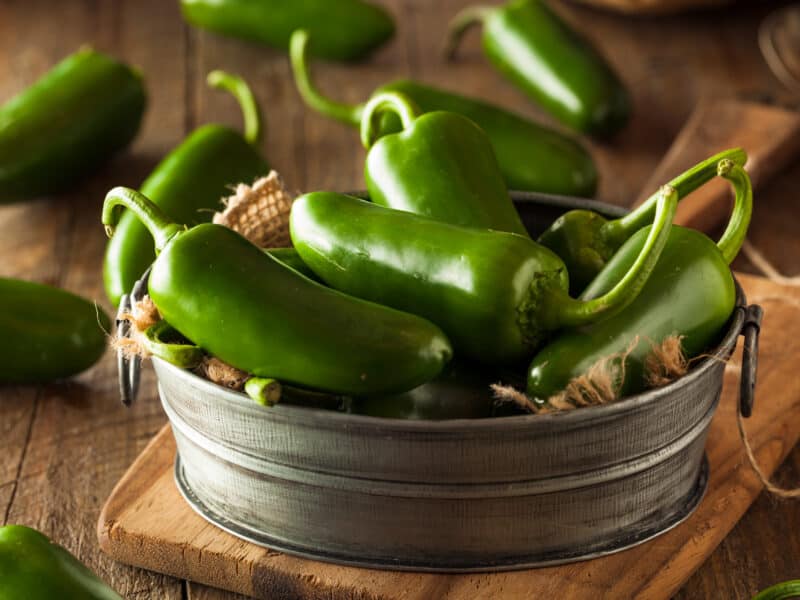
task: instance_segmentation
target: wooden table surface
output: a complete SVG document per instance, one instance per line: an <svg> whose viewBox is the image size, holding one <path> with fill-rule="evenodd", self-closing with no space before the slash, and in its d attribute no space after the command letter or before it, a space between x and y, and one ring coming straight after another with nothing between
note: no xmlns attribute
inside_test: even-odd
<svg viewBox="0 0 800 600"><path fill-rule="evenodd" d="M110 311L102 290L100 267L105 240L98 216L104 193L114 185L137 186L158 160L196 126L213 120L240 126L238 110L227 95L206 89L203 77L214 67L242 73L252 84L269 122L264 151L291 188L344 190L362 187L363 154L354 131L307 111L294 90L285 54L189 28L182 22L175 0L92 1L2 0L0 4L0 98L5 99L29 84L62 57L85 43L116 54L143 69L150 101L143 129L132 148L75 191L60 197L0 208L0 276L21 277L59 285L94 299ZM22 523L38 528L68 548L128 598L229 599L235 596L115 563L100 553L94 530L100 507L116 482L165 420L149 369L138 404L126 410L118 403L115 364L111 351L98 366L70 382L37 387L0 387L0 515L3 523ZM602 47L634 95L636 114L626 131L611 143L592 146L602 177L598 198L618 204L630 204L701 96L784 95L760 57L756 41L757 24L776 2L742 2L721 11L661 19L633 19L559 3L558 10ZM529 115L542 115L484 62L475 35L470 35L459 63L445 66L437 53L447 19L467 1L394 0L387 3L399 23L396 39L367 63L351 66L317 64L320 87L344 100L361 100L378 84L396 76L411 76L486 98ZM800 577L800 503L776 500L763 493L741 522L681 591L677 598L748 598L756 591L780 580ZM798 274L800 214L800 162L796 162L758 193L750 239L787 274ZM800 482L800 451L797 447L775 478L785 485Z"/></svg>

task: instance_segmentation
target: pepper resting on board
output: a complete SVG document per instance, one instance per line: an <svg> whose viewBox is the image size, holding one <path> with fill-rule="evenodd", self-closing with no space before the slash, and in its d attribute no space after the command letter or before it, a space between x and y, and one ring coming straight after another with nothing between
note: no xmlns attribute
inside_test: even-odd
<svg viewBox="0 0 800 600"><path fill-rule="evenodd" d="M584 302L568 296L568 275L563 262L549 250L526 237L510 233L452 225L410 213L386 208L351 196L329 192L315 192L298 197L293 205L290 218L291 240L304 262L329 285L352 295L420 315L439 325L449 336L458 355L488 364L509 363L533 354L553 330L595 322L615 313L636 297L651 272L667 238L676 204L676 193L664 189L651 233L636 262L614 288L601 297Z"/></svg>
<svg viewBox="0 0 800 600"><path fill-rule="evenodd" d="M473 121L488 135L504 178L509 189L534 191L586 197L594 194L597 184L597 172L590 154L576 141L559 133L499 107L455 93L407 80L399 80L379 87L371 96L386 92L400 92L407 96L425 112L441 110L457 113ZM360 127L365 103L354 105L343 104L324 97L315 87L311 80L307 58L309 34L301 30L292 35L290 53L295 82L304 102L316 111L356 128ZM395 115L388 114L381 120L380 133L393 133L400 130L401 124Z"/></svg>
<svg viewBox="0 0 800 600"><path fill-rule="evenodd" d="M514 0L501 6L474 6L465 9L454 18L449 27L447 53L453 55L463 33L472 26L479 23L483 25L482 44L486 56L497 69L538 104L563 123L579 131L598 137L607 137L621 129L629 119L630 99L625 87L603 57L584 39L569 27L541 0Z"/></svg>
<svg viewBox="0 0 800 600"><path fill-rule="evenodd" d="M146 96L140 74L109 56L90 49L81 49L63 60L32 85L0 107L0 203L22 200L63 191L92 172L116 152L127 146L137 133L146 104Z"/></svg>
<svg viewBox="0 0 800 600"><path fill-rule="evenodd" d="M792 580L776 584L760 592L751 599L753 600L788 600L794 598L800 598L800 579L796 580Z"/></svg>
<svg viewBox="0 0 800 600"><path fill-rule="evenodd" d="M224 34L266 44L277 48L288 49L291 35L296 29L303 28L312 32L316 41L313 51L316 56L326 59L348 61L363 58L392 37L395 29L392 18L380 5L357 0L181 0L181 7L184 18L193 25Z"/></svg>
<svg viewBox="0 0 800 600"><path fill-rule="evenodd" d="M673 225L666 245L650 278L637 298L621 312L604 321L562 333L539 351L529 367L527 394L541 402L559 392L575 377L583 374L601 359L627 351L638 335L639 341L625 359L625 378L619 389L620 396L636 393L645 389L643 365L652 343L660 345L667 336L680 335L683 352L690 358L696 356L716 342L735 305L735 284L729 267L745 238L752 211L752 190L749 178L742 167L727 159L719 162L719 174L729 180L735 189L735 205L727 228L717 244L698 231ZM605 293L624 274L637 256L648 233L648 226L635 234L618 251L580 297L590 299Z"/></svg>
<svg viewBox="0 0 800 600"><path fill-rule="evenodd" d="M156 256L148 282L149 294L164 319L189 340L224 362L253 375L330 392L358 395L406 391L435 377L452 356L451 345L439 328L422 318L348 296L317 283L286 266L227 227L206 223L188 229L170 221L167 215L140 193L124 187L109 191L103 207L103 221L110 235L113 231L116 207L125 206L144 223L155 240Z"/></svg>
<svg viewBox="0 0 800 600"><path fill-rule="evenodd" d="M199 127L165 157L141 186L141 191L177 222L191 224L210 221L214 211L220 207L220 200L232 185L244 181L249 182L269 171L269 166L259 153L261 134L261 119L257 103L246 83L238 77L214 70L208 77L209 85L230 91L240 103L246 125L244 135L226 126L211 124ZM155 258L152 240L146 229L134 214L125 213L121 217L114 236L107 244L103 267L103 274L106 293L113 304L117 305L122 295L128 292Z"/></svg>
<svg viewBox="0 0 800 600"><path fill-rule="evenodd" d="M45 535L31 528L19 525L7 525L0 528L0 600L123 600L118 594L64 548L50 541Z"/></svg>
<svg viewBox="0 0 800 600"><path fill-rule="evenodd" d="M420 115L419 109L405 96L396 92L387 92L373 96L363 111L361 131L362 144L369 150L366 158L365 177L370 200L376 204L421 215L448 223L528 235L508 193L489 140L483 131L468 119L456 113L441 111L430 112ZM399 133L386 135L377 140L376 121L387 112L398 115L404 128Z"/></svg>
<svg viewBox="0 0 800 600"><path fill-rule="evenodd" d="M593 211L577 209L569 211L553 222L537 241L553 251L566 263L570 278L570 292L577 296L601 270L625 241L652 220L658 194L654 194L637 208L623 217L610 221ZM705 160L671 180L668 185L676 189L679 201L696 189L716 176L718 162L723 159L729 159L742 167L747 160L747 154L740 148L733 148L719 153Z"/></svg>
<svg viewBox="0 0 800 600"><path fill-rule="evenodd" d="M106 314L92 302L61 289L37 283L0 277L0 336L4 341L0 346L0 383L43 383L71 376L87 369L100 359L106 347L106 332L110 330L110 322Z"/></svg>

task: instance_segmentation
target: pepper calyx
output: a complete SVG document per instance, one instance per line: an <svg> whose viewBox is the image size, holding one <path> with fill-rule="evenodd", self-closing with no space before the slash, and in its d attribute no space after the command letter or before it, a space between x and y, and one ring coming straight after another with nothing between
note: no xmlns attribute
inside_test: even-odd
<svg viewBox="0 0 800 600"><path fill-rule="evenodd" d="M557 307L560 299L569 297L564 287L566 279L566 268L561 268L552 270L535 272L522 299L516 308L516 322L522 337L523 344L529 351L534 351L544 343L552 330L556 317L552 308Z"/></svg>

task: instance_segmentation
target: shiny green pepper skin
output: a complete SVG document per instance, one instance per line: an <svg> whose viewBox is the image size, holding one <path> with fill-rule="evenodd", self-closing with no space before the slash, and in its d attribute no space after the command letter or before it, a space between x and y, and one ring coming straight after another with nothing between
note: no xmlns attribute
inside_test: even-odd
<svg viewBox="0 0 800 600"><path fill-rule="evenodd" d="M752 600L788 600L800 597L800 579L796 579L779 583L769 587L762 591L752 598Z"/></svg>
<svg viewBox="0 0 800 600"><path fill-rule="evenodd" d="M362 142L369 151L366 158L365 177L370 198L376 204L421 215L448 223L511 232L527 236L527 232L511 200L488 138L478 126L459 114L442 111L421 114L408 98L395 92L376 95L368 104L362 117ZM386 112L400 115L403 125L402 131L375 139L377 119Z"/></svg>
<svg viewBox="0 0 800 600"><path fill-rule="evenodd" d="M259 176L268 174L269 166L257 149L260 136L260 124L255 101L245 83L237 77L220 74L228 79L219 84L237 94L246 117L247 128L245 135L221 125L204 125L196 130L164 158L142 185L141 191L177 222L191 224L210 221L215 211L221 208L221 200L229 191L231 186L241 182L249 183ZM114 235L107 245L103 265L103 275L106 293L113 304L117 305L122 295L130 292L133 285L155 259L152 238L143 224L131 213L126 212L121 218Z"/></svg>
<svg viewBox="0 0 800 600"><path fill-rule="evenodd" d="M602 357L625 351L636 335L641 338L626 360L626 378L620 389L620 396L641 392L645 387L643 368L644 360L651 351L649 340L659 343L665 338L676 333L682 335L682 346L687 356L695 356L716 342L735 305L735 288L730 269L712 240L696 230L673 226L669 239L651 279L637 299L616 316L590 326L563 333L539 351L529 369L527 392L533 398L545 400L565 387L572 378L586 371ZM647 234L646 228L636 233L615 255L584 294L591 295L600 291L628 267Z"/></svg>
<svg viewBox="0 0 800 600"><path fill-rule="evenodd" d="M0 335L5 342L0 347L0 383L43 383L71 376L87 369L99 360L105 350L110 323L106 314L92 302L61 289L37 283L0 277Z"/></svg>
<svg viewBox="0 0 800 600"><path fill-rule="evenodd" d="M295 199L289 223L293 244L305 263L329 285L346 293L425 317L440 326L452 341L459 355L482 363L495 364L511 363L531 354L554 329L572 327L598 320L621 309L637 294L652 269L669 230L676 200L673 193L665 194L657 216L657 225L635 266L607 295L585 302L570 298L567 292L568 276L563 263L555 254L526 237L510 233L452 225L407 212L385 208L354 197L328 192L314 192Z"/></svg>
<svg viewBox="0 0 800 600"><path fill-rule="evenodd" d="M635 210L618 219L609 220L590 210L571 210L554 221L538 239L539 243L551 249L564 261L570 274L570 293L578 296L598 274L625 241L652 220L658 196L654 194ZM727 158L742 167L747 160L747 154L740 148L733 148L719 153L701 162L671 180L668 184L677 191L679 202L696 189L706 183L716 175L718 162Z"/></svg>
<svg viewBox="0 0 800 600"><path fill-rule="evenodd" d="M331 60L349 61L363 58L390 39L394 33L394 23L390 15L379 5L358 0L180 0L184 18L191 24L223 34L266 44L277 48L288 49L291 35L294 30L303 28L312 32L316 41L313 52L318 57Z"/></svg>
<svg viewBox="0 0 800 600"><path fill-rule="evenodd" d="M720 174L729 179L737 190L734 212L726 232L717 244L698 231L673 225L666 245L650 278L637 298L618 314L603 321L562 333L542 348L534 358L528 370L527 394L541 402L563 390L571 379L584 373L601 359L627 351L638 336L638 341L625 360L625 380L620 384L619 396L641 392L646 386L643 367L646 356L652 351L651 343L660 344L670 335L679 335L685 356L692 358L705 350L717 341L734 308L736 292L729 264L736 255L746 234L752 208L752 191L749 179L741 167L729 160L720 162ZM605 293L629 268L648 234L648 227L636 232L616 253L582 295L586 300Z"/></svg>
<svg viewBox="0 0 800 600"><path fill-rule="evenodd" d="M631 102L627 90L603 57L585 40L564 23L542 0L513 0L501 6L481 6L468 8L455 17L450 27L450 48L452 54L462 33L475 23L483 24L482 43L486 56L497 69L534 101L564 124L578 131L597 137L608 137L623 127L629 119Z"/></svg>
<svg viewBox="0 0 800 600"><path fill-rule="evenodd" d="M576 141L560 133L509 111L485 102L410 80L398 80L379 87L370 97L386 92L400 92L412 100L423 112L444 111L460 114L477 124L489 138L508 189L534 191L591 198L596 189L598 175L591 155ZM324 97L312 82L306 54L310 38L305 31L296 31L292 37L290 54L296 84L305 103L322 114L354 127L359 127L366 103L354 105L339 103ZM397 133L402 127L396 115L387 112L380 121L380 134Z"/></svg>
<svg viewBox="0 0 800 600"><path fill-rule="evenodd" d="M120 596L64 548L52 542L40 532L24 526L16 525L7 525L0 528L0 600L123 600Z"/></svg>
<svg viewBox="0 0 800 600"><path fill-rule="evenodd" d="M104 54L88 49L82 49L64 59L35 83L0 107L0 203L23 200L64 191L95 170L115 153L129 144L138 131L146 103L146 97L141 76L129 67Z"/></svg>
<svg viewBox="0 0 800 600"><path fill-rule="evenodd" d="M328 392L357 395L393 393L409 390L435 377L453 354L448 340L436 326L421 318L352 297L320 285L287 267L227 227L204 223L187 230L169 221L165 214L137 191L117 187L106 196L102 221L113 231L114 209L123 204L143 221L154 238L157 254L148 283L149 294L165 320L184 336L215 357L250 374Z"/></svg>

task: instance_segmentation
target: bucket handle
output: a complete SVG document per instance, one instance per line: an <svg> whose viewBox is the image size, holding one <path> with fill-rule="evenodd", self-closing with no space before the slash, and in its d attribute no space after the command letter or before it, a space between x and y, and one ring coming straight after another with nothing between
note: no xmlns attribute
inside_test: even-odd
<svg viewBox="0 0 800 600"><path fill-rule="evenodd" d="M740 384L740 394L739 409L743 417L747 418L751 416L754 405L758 358L758 345L760 329L764 311L760 305L754 304L744 307L744 318L740 333L744 338Z"/></svg>
<svg viewBox="0 0 800 600"><path fill-rule="evenodd" d="M123 405L130 407L134 402L138 394L141 371L141 356L132 356L124 351L121 344L117 350L117 360L120 396ZM147 295L147 285L150 269L148 269L141 278L134 285L130 295L124 294L121 298L116 318L117 336L121 339L130 338L131 330L131 322L125 317L132 312L133 306Z"/></svg>

